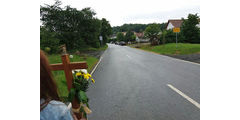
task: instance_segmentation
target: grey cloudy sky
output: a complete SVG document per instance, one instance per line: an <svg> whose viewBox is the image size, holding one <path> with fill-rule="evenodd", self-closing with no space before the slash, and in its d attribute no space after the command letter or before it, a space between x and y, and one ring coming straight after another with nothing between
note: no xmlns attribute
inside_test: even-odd
<svg viewBox="0 0 240 120"><path fill-rule="evenodd" d="M182 17L186 18L189 13L194 13L192 14L198 13L200 16L200 0L61 0L62 2L62 7L69 5L80 10L86 7L90 7L97 13L96 17L100 18L105 18L110 22L111 26L119 26L125 23L146 23L144 24L156 22L157 23L167 22L168 19L181 19ZM48 4L52 4L56 1L52 0L40 0L40 5Z"/></svg>

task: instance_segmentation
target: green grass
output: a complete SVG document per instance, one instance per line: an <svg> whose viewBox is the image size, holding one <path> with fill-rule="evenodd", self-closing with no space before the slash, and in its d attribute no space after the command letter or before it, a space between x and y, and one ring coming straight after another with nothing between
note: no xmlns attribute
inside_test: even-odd
<svg viewBox="0 0 240 120"><path fill-rule="evenodd" d="M58 87L59 96L62 97L66 97L68 94L67 85L65 77L64 71L53 71L53 75ZM71 60L69 61L73 62L86 61L88 65L88 72L90 72L96 63L97 63L98 59L94 57L89 56L88 55L86 60L84 60L84 58L77 55L73 55L74 57L69 59ZM63 62L61 60L61 55L53 54L54 55L49 55L48 57L50 64L59 63Z"/></svg>
<svg viewBox="0 0 240 120"><path fill-rule="evenodd" d="M91 47L87 47L79 49L79 50L83 52L86 51L100 51L105 50L109 47L107 45L103 45L105 46L102 46L98 48Z"/></svg>
<svg viewBox="0 0 240 120"><path fill-rule="evenodd" d="M148 45L144 45L140 46L140 50L141 49L157 53L162 54L166 54L171 55L178 54L182 55L185 54L189 54L200 53L200 44L195 44L183 43L179 43L178 42L177 47L176 49L176 44L174 43L169 43L169 44L154 46Z"/></svg>

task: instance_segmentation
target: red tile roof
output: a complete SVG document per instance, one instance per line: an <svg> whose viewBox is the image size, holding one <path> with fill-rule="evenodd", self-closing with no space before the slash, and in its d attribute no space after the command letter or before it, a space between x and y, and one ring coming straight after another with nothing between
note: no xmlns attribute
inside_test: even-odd
<svg viewBox="0 0 240 120"><path fill-rule="evenodd" d="M174 20L168 20L167 26L165 27L167 27L170 22L175 28L181 27L181 25L183 21L183 20L176 19Z"/></svg>
<svg viewBox="0 0 240 120"><path fill-rule="evenodd" d="M139 33L135 32L133 33L137 36L135 37L141 38L145 35L144 34L143 32Z"/></svg>

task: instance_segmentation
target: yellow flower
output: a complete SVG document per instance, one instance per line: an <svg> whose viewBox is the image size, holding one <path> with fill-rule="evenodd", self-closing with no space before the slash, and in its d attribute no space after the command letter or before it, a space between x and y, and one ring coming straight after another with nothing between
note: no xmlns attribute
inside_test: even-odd
<svg viewBox="0 0 240 120"><path fill-rule="evenodd" d="M89 78L90 77L86 74L84 74L84 79L88 80Z"/></svg>
<svg viewBox="0 0 240 120"><path fill-rule="evenodd" d="M75 74L77 75L75 76L81 76L83 74L79 72Z"/></svg>
<svg viewBox="0 0 240 120"><path fill-rule="evenodd" d="M84 111L88 114L92 113L92 111L86 106L84 106Z"/></svg>
<svg viewBox="0 0 240 120"><path fill-rule="evenodd" d="M95 80L93 79L91 79L94 84L95 82Z"/></svg>
<svg viewBox="0 0 240 120"><path fill-rule="evenodd" d="M91 74L87 73L88 76L91 77L92 77Z"/></svg>

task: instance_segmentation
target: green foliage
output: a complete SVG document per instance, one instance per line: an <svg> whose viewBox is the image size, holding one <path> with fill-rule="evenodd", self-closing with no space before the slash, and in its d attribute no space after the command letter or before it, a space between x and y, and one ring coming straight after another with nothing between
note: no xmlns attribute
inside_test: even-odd
<svg viewBox="0 0 240 120"><path fill-rule="evenodd" d="M173 30L164 30L162 33L160 38L161 44L170 43L176 43L176 33L173 32ZM184 43L184 37L182 33L180 32L181 33L177 33L177 36L178 42Z"/></svg>
<svg viewBox="0 0 240 120"><path fill-rule="evenodd" d="M147 27L152 24L125 24L121 26L116 26L111 29L113 29L113 33L123 32L130 31L128 30L138 32L143 32L146 28ZM166 25L166 23L164 23L158 24L160 23L157 24L161 30L164 30Z"/></svg>
<svg viewBox="0 0 240 120"><path fill-rule="evenodd" d="M68 101L71 102L72 102L72 101L74 98L76 93L74 88L71 88L71 89L68 95Z"/></svg>
<svg viewBox="0 0 240 120"><path fill-rule="evenodd" d="M189 14L188 17L188 19L183 19L183 22L181 28L181 32L184 37L185 41L184 39L184 42L191 43L200 43L200 28L199 28L195 25L199 24L199 16L196 14Z"/></svg>
<svg viewBox="0 0 240 120"><path fill-rule="evenodd" d="M59 39L56 38L56 34L53 32L51 32L44 27L41 27L40 30L40 48L46 52L49 53L57 53L59 49Z"/></svg>
<svg viewBox="0 0 240 120"><path fill-rule="evenodd" d="M85 92L86 92L88 88L89 82L83 79L83 76L80 76L77 80L76 78L76 82L73 83L73 84L77 90L81 90Z"/></svg>
<svg viewBox="0 0 240 120"><path fill-rule="evenodd" d="M149 25L145 30L144 34L145 36L145 37L149 38L152 45L157 44L159 44L155 42L158 42L160 36L160 32L161 30L158 25L154 23L154 24Z"/></svg>
<svg viewBox="0 0 240 120"><path fill-rule="evenodd" d="M131 37L131 41L133 41L133 43L136 39L136 35L132 35Z"/></svg>
<svg viewBox="0 0 240 120"><path fill-rule="evenodd" d="M117 34L117 41L125 41L124 34L120 32L118 33Z"/></svg>
<svg viewBox="0 0 240 120"><path fill-rule="evenodd" d="M88 98L85 92L84 91L80 91L79 94L81 96L81 100L83 103L87 103L88 102Z"/></svg>
<svg viewBox="0 0 240 120"><path fill-rule="evenodd" d="M103 42L104 46L108 41L108 37L112 34L112 28L109 22L110 21L108 21L104 18L102 18L101 22L102 22L101 26L102 24L101 29L101 34L100 34L103 38Z"/></svg>
<svg viewBox="0 0 240 120"><path fill-rule="evenodd" d="M90 8L85 8L81 10L78 10L69 6L67 6L63 8L60 7L61 3L61 2L57 0L54 5L50 5L40 6L40 12L42 24L47 31L48 32L43 32L43 36L48 36L46 37L52 36L54 36L50 38L59 39L58 44L54 43L52 43L56 46L63 45L61 44L66 44L67 50L71 52L73 52L81 48L91 47L100 48L100 44L99 37L101 33L103 35L104 43L106 43L109 35L111 34L111 27L108 21L105 19L100 20L95 17L96 13ZM55 34L53 35L49 35L50 33ZM42 45L41 45L41 47L47 47ZM51 48L52 50L51 46L46 46Z"/></svg>
<svg viewBox="0 0 240 120"><path fill-rule="evenodd" d="M124 41L126 42L131 41L135 41L136 37L132 31L128 30L125 36Z"/></svg>
<svg viewBox="0 0 240 120"><path fill-rule="evenodd" d="M82 108L84 104L88 107L89 107L88 102L89 100L85 92L87 91L89 83L90 83L90 78L92 82L95 83L95 82L91 77L91 75L86 72L82 71L77 72L75 71L73 75L73 87L69 93L68 98L69 98L68 101L70 101L70 102L74 100L74 97L76 97L78 101L79 104L81 104L80 112L83 112L85 115L87 111L86 111ZM73 96L74 95L76 96Z"/></svg>

